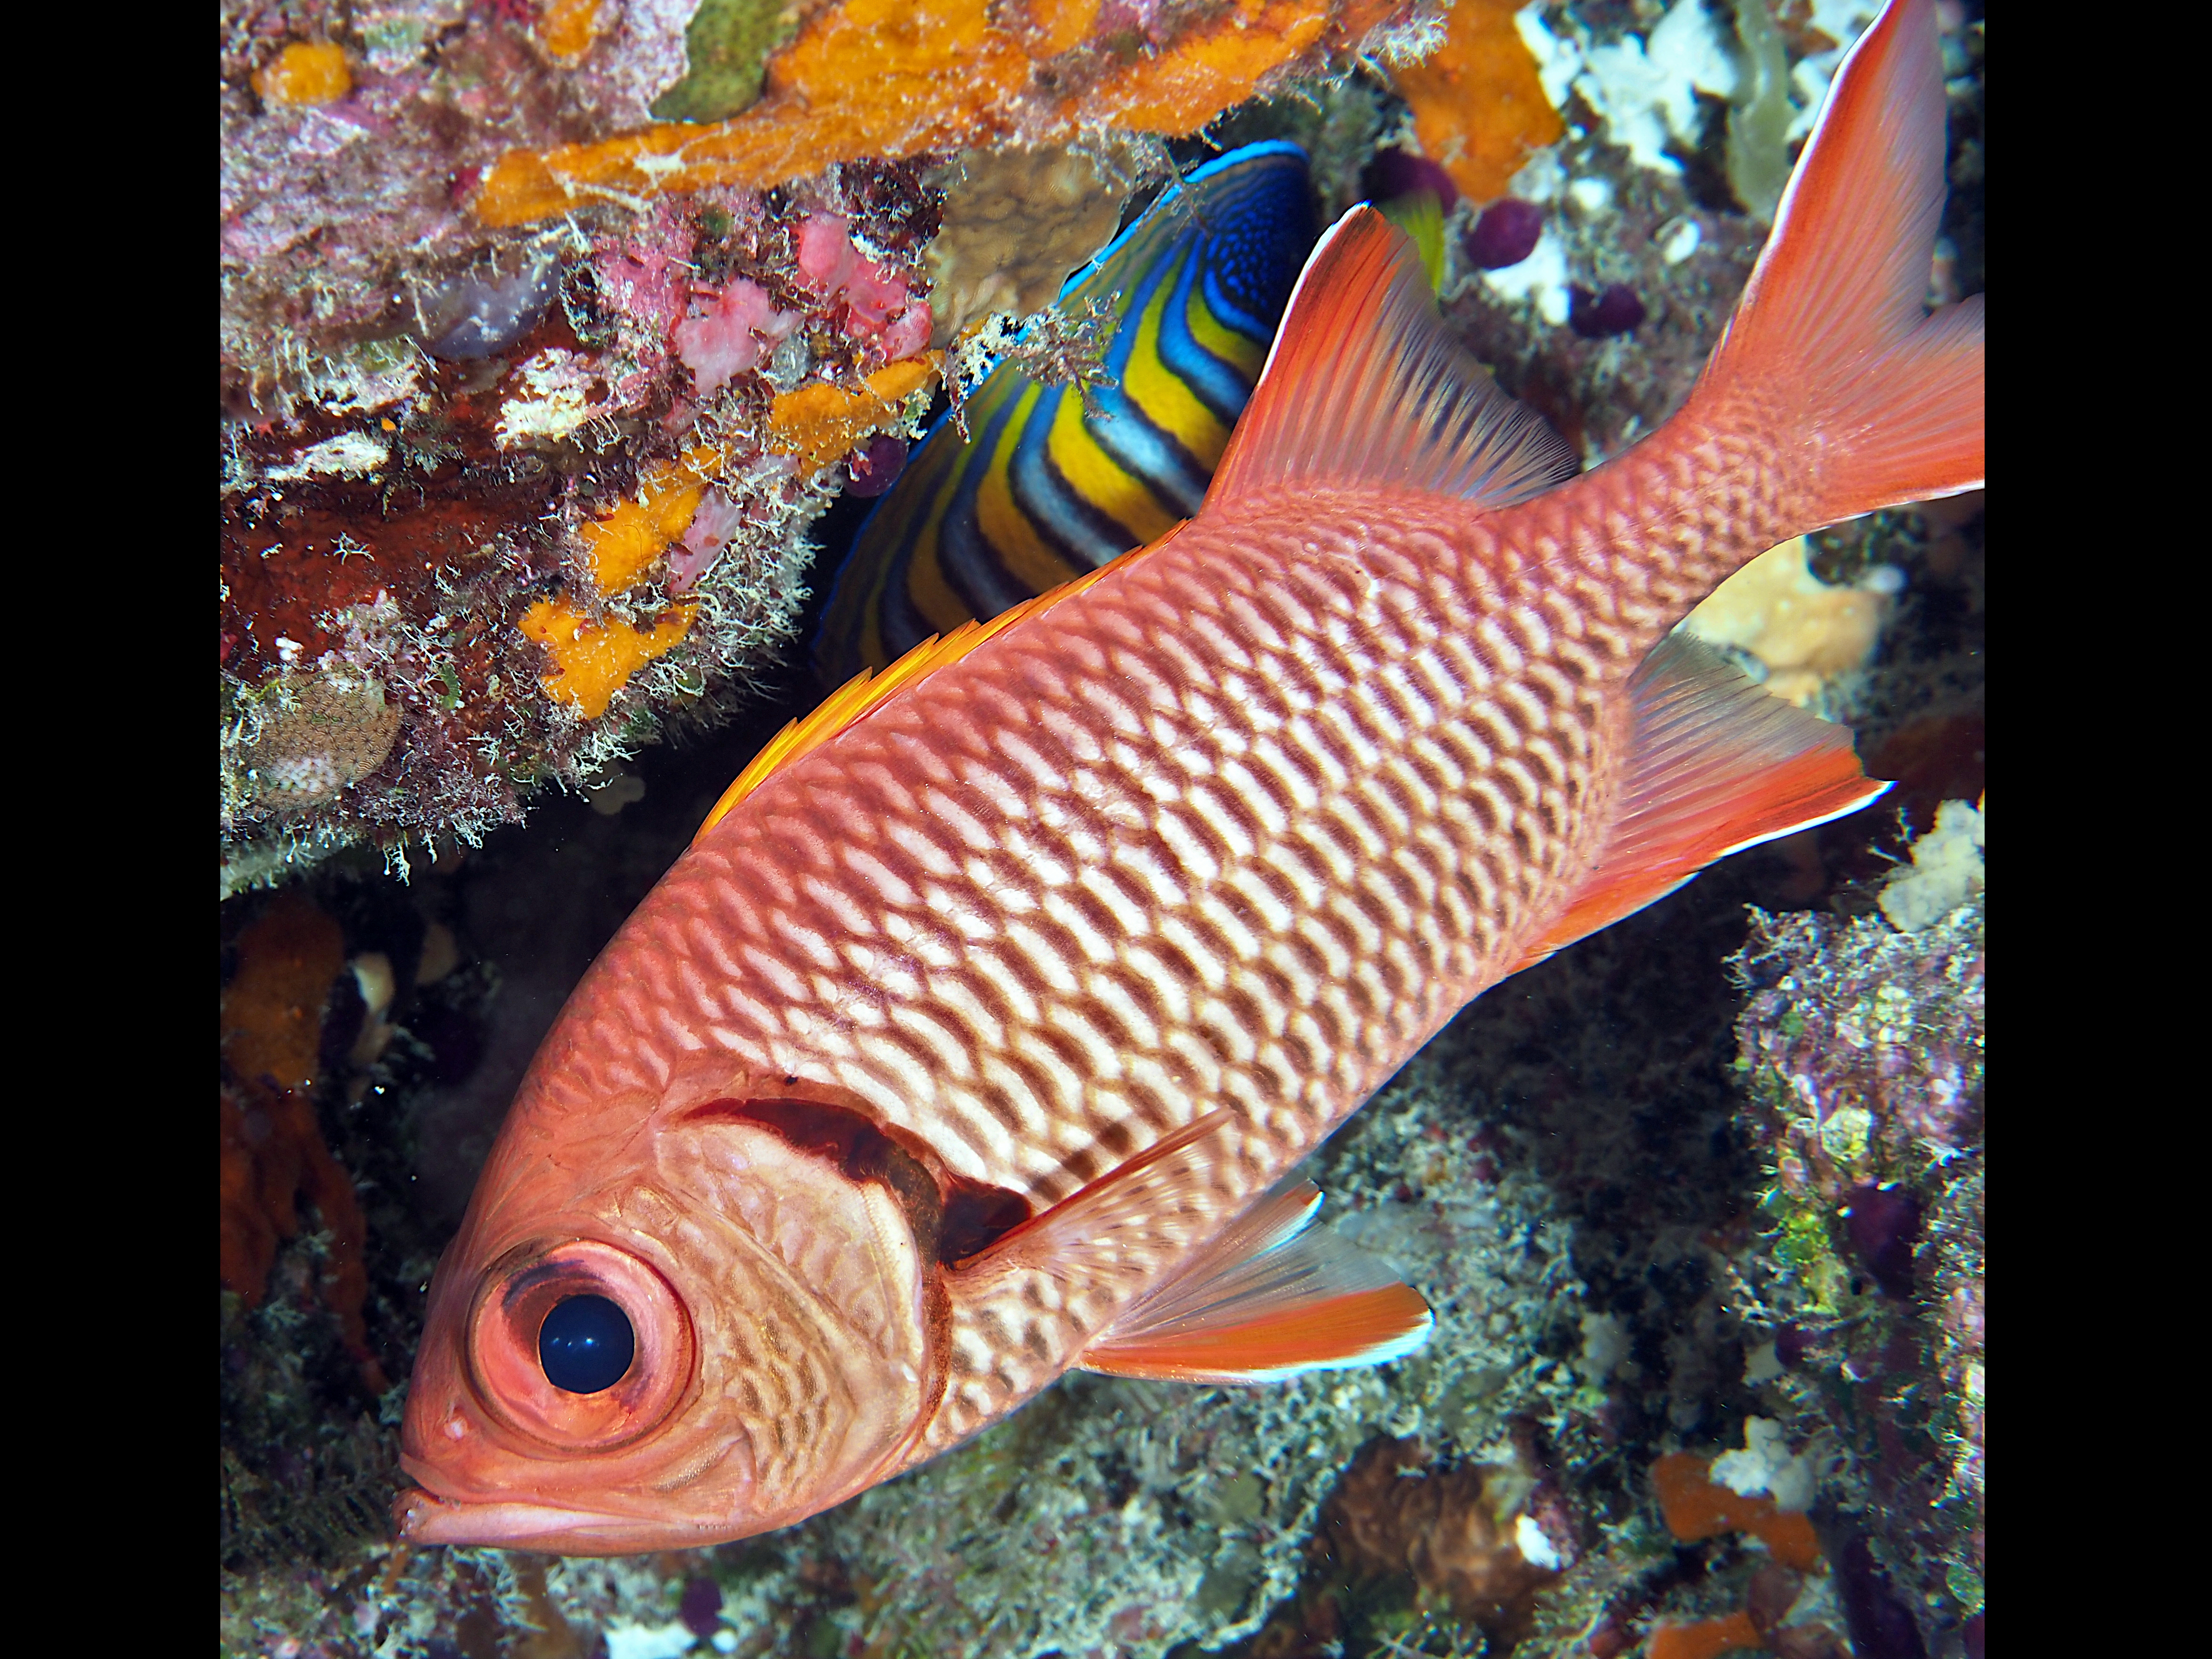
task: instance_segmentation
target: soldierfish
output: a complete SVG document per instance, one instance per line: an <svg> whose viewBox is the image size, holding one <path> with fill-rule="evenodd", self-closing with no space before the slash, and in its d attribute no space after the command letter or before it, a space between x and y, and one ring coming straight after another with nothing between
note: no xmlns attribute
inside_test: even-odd
<svg viewBox="0 0 2212 1659"><path fill-rule="evenodd" d="M1317 235L1305 156L1295 144L1273 140L1228 152L1171 185L1064 287L1056 303L1070 316L1103 304L1119 319L1100 363L1105 384L1079 387L1042 384L1011 358L1000 362L964 405L965 434L942 415L862 526L838 575L813 653L824 684L836 687L862 668L881 669L925 639L978 617L991 617L1145 544L1195 512L1261 370L1294 281Z"/></svg>
<svg viewBox="0 0 2212 1659"><path fill-rule="evenodd" d="M1727 331L1682 410L1636 447L1582 477L1557 438L1503 397L1443 329L1411 244L1364 206L1337 222L1310 258L1252 400L1194 520L1081 580L922 649L831 702L757 763L588 972L534 1060L435 1280L406 1408L401 1528L410 1538L598 1553L711 1543L792 1523L945 1450L1077 1366L1146 1376L1244 1381L1403 1353L1430 1324L1419 1296L1304 1225L1318 1199L1289 1173L1463 1004L1503 977L1655 899L1727 851L1853 810L1874 796L1843 731L1790 709L1669 633L1726 574L1786 537L1881 507L1974 488L1983 477L1983 316L1979 300L1923 314L1943 190L1943 97L1931 0L1895 0L1847 58Z"/></svg>

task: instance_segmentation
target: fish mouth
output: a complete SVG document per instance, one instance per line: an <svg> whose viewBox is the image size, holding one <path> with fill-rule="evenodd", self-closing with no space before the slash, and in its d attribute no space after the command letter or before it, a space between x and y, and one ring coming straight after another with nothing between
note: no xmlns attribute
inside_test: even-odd
<svg viewBox="0 0 2212 1659"><path fill-rule="evenodd" d="M520 1547L578 1554L617 1554L671 1547L687 1547L702 1541L690 1528L635 1516L536 1502L504 1499L479 1501L447 1499L419 1488L402 1492L394 1501L394 1520L400 1537L410 1543Z"/></svg>

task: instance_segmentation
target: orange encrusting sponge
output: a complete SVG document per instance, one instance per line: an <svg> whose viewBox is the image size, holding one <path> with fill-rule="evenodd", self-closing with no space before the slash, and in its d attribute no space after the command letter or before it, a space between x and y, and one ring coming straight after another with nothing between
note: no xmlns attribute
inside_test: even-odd
<svg viewBox="0 0 2212 1659"><path fill-rule="evenodd" d="M802 475L809 475L854 450L873 434L898 422L905 399L930 386L939 371L943 354L934 351L893 363L867 377L866 392L850 392L818 381L777 396L770 410L767 447L772 452L797 457Z"/></svg>
<svg viewBox="0 0 2212 1659"><path fill-rule="evenodd" d="M563 64L574 64L587 51L599 31L599 0L545 0L539 10L536 30L537 37L550 56Z"/></svg>
<svg viewBox="0 0 2212 1659"><path fill-rule="evenodd" d="M1515 27L1516 0L1459 0L1446 20L1444 42L1421 64L1393 71L1393 80L1412 110L1423 152L1442 165L1462 192L1478 205L1507 195L1509 182L1533 151L1557 142L1565 134L1563 120L1545 95L1535 61Z"/></svg>
<svg viewBox="0 0 2212 1659"><path fill-rule="evenodd" d="M1648 1659L1717 1659L1724 1653L1744 1649L1763 1649L1768 1645L1747 1612L1740 1610L1723 1618L1706 1620L1686 1625L1662 1624L1653 1631L1647 1650Z"/></svg>
<svg viewBox="0 0 2212 1659"><path fill-rule="evenodd" d="M688 604L674 606L648 629L641 629L611 615L597 624L562 598L536 602L517 623L524 635L546 647L553 658L554 672L541 678L548 695L574 705L586 719L597 719L605 712L615 693L642 666L672 650L688 633L696 606Z"/></svg>
<svg viewBox="0 0 2212 1659"><path fill-rule="evenodd" d="M552 653L554 671L540 678L549 695L574 705L587 719L598 719L635 672L672 649L687 634L696 606L681 604L643 630L612 617L593 623L586 611L562 598L537 602L518 621L520 631ZM730 451L718 445L700 445L646 471L635 492L603 516L579 526L599 595L611 598L638 583L690 526L708 481L722 475ZM866 391L848 392L819 382L777 397L770 410L766 447L772 453L794 455L805 474L834 462L877 432L900 421L907 398L933 383L943 354L932 352L890 365L867 378Z"/></svg>
<svg viewBox="0 0 2212 1659"><path fill-rule="evenodd" d="M1660 1458L1651 1472L1664 1522L1679 1540L1692 1541L1730 1531L1748 1531L1761 1540L1778 1562L1807 1572L1816 1567L1820 1553L1817 1536L1804 1513L1778 1511L1771 1497L1747 1497L1712 1483L1708 1477L1709 1460L1687 1453L1676 1453Z"/></svg>
<svg viewBox="0 0 2212 1659"><path fill-rule="evenodd" d="M762 188L863 156L896 159L1014 138L1027 143L1061 142L1107 125L1184 137L1254 92L1263 78L1328 38L1349 45L1388 15L1390 0L1243 0L1151 52L1091 52L1096 0L1035 0L1000 9L987 0L848 0L817 13L768 64L764 95L750 108L724 123L660 125L600 142L509 153L487 173L474 208L487 226L509 226L554 216L590 198L630 200L715 183Z"/></svg>
<svg viewBox="0 0 2212 1659"><path fill-rule="evenodd" d="M718 475L726 458L720 448L700 446L678 461L657 465L640 478L636 495L626 499L604 518L582 523L578 532L589 553L596 586L602 596L611 596L630 587L689 526L699 506L705 479Z"/></svg>
<svg viewBox="0 0 2212 1659"><path fill-rule="evenodd" d="M252 76L252 86L264 102L270 106L304 106L327 104L346 97L352 87L351 75L343 47L330 42L293 41Z"/></svg>

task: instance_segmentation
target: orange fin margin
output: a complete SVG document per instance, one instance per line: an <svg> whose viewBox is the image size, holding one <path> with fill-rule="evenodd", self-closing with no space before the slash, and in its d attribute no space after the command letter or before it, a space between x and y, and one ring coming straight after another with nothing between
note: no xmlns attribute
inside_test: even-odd
<svg viewBox="0 0 2212 1659"><path fill-rule="evenodd" d="M1188 1382L1249 1383L1278 1380L1312 1370L1387 1363L1418 1348L1433 1328L1433 1316L1422 1296L1327 1230L1312 1228L1322 1199L1310 1182L1300 1182L1261 1199L1200 1252L1172 1279L1131 1308L1085 1348L1077 1363L1081 1368L1106 1374Z"/></svg>
<svg viewBox="0 0 2212 1659"><path fill-rule="evenodd" d="M1419 254L1410 240L1373 207L1354 207L1322 237L1301 274L1259 383L1236 427L1206 498L1206 507L1262 486L1336 481L1458 496L1486 509L1524 501L1577 474L1574 453L1540 416L1505 394L1443 325Z"/></svg>
<svg viewBox="0 0 2212 1659"><path fill-rule="evenodd" d="M1516 972L1666 896L1708 864L1731 853L1842 817L1869 804L1890 787L1863 775L1849 728L1824 721L1768 694L1708 648L1678 633L1656 647L1629 684L1633 706L1629 775L1624 780L1621 811L1604 854L1563 915L1513 967Z"/></svg>
<svg viewBox="0 0 2212 1659"><path fill-rule="evenodd" d="M805 717L791 721L755 757L710 810L694 837L694 846L770 775L855 725L903 690L939 668L963 658L996 635L1047 611L1170 540L1188 521L1181 521L1150 545L1017 605L993 618L967 622L945 635L927 639L879 672L860 672Z"/></svg>

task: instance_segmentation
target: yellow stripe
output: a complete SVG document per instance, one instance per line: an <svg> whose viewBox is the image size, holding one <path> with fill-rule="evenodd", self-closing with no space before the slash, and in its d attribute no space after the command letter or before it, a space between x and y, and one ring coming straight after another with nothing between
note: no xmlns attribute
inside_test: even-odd
<svg viewBox="0 0 2212 1659"><path fill-rule="evenodd" d="M942 532L946 514L969 467L979 464L981 458L966 448L953 451L959 463L947 469L947 475L926 504L925 515L914 537L914 550L907 564L905 579L907 599L929 626L942 632L971 618L971 609L945 576L942 553ZM871 611L875 635L869 660L881 665L892 654L881 637L882 606L879 594Z"/></svg>
<svg viewBox="0 0 2212 1659"><path fill-rule="evenodd" d="M1268 342L1257 340L1222 323L1206 301L1203 281L1194 283L1186 309L1186 324L1194 341L1207 351L1237 368L1249 386L1255 382L1263 365Z"/></svg>
<svg viewBox="0 0 2212 1659"><path fill-rule="evenodd" d="M1081 573L1045 540L1012 498L1010 471L1012 456L1031 420L1042 388L1032 382L1026 387L993 450L976 494L977 526L984 539L1007 571L1024 587L1040 594Z"/></svg>
<svg viewBox="0 0 2212 1659"><path fill-rule="evenodd" d="M1176 273L1165 273L1139 321L1139 334L1127 360L1123 390L1156 427L1174 435L1194 457L1218 458L1225 446L1229 431L1163 362L1158 354L1159 319L1173 294Z"/></svg>
<svg viewBox="0 0 2212 1659"><path fill-rule="evenodd" d="M1175 517L1162 508L1143 479L1122 467L1098 445L1085 422L1080 392L1072 389L1061 399L1047 441L1048 453L1070 488L1089 504L1114 519L1140 545L1163 534Z"/></svg>

